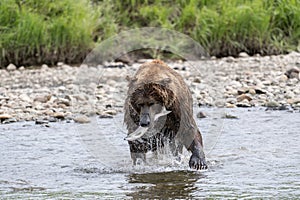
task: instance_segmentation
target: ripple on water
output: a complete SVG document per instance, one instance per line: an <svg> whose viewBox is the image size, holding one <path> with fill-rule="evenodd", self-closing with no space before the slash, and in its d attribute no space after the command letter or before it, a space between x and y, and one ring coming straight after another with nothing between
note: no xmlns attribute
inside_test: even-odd
<svg viewBox="0 0 300 200"><path fill-rule="evenodd" d="M132 166L128 146L124 139L126 130L122 126L122 115L118 115L113 119L92 120L92 123L83 125L70 123L51 123L49 128L43 126L35 125L31 122L0 125L0 173L0 189L1 197L10 199L17 198L77 198L81 199L108 198L115 199L138 198L181 198L188 199L200 197L213 198L300 198L300 153L299 144L300 114L282 111L265 111L258 109L252 109L248 112L244 109L226 109L225 112L238 117L238 119L224 119L220 117L224 110L218 112L214 109L203 109L209 116L204 119L198 119L197 122L203 135L209 168L208 170L198 172L188 168L189 153L185 151L180 162L169 154L149 154L148 165Z"/></svg>

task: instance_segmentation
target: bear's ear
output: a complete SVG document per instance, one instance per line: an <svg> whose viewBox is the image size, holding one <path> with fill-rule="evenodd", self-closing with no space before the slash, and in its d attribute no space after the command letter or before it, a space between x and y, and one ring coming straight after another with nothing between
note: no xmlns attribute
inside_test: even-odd
<svg viewBox="0 0 300 200"><path fill-rule="evenodd" d="M129 82L134 82L138 79L137 78L133 77L130 77L128 74L126 77L126 80Z"/></svg>
<svg viewBox="0 0 300 200"><path fill-rule="evenodd" d="M169 78L166 78L160 81L160 83L161 85L166 86L173 81Z"/></svg>

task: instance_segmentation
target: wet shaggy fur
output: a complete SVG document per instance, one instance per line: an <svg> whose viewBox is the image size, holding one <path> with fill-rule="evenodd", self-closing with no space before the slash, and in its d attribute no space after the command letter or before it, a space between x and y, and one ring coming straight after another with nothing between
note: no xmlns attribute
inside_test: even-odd
<svg viewBox="0 0 300 200"><path fill-rule="evenodd" d="M147 139L143 138L133 141L129 141L129 144L131 153L145 153L150 150L154 151L159 147L164 145L165 142L173 142L175 138L178 143L185 146L190 151L195 138L199 141L202 147L202 138L200 133L193 118L192 101L192 96L190 91L183 79L177 72L166 65L166 64L159 60L155 60L151 62L143 64L129 82L129 87L124 107L125 109L124 122L126 125L129 133L133 132L138 128L140 119L140 109L139 105L149 99L165 106L166 110L171 111L167 116L166 121L161 130L157 132L157 134Z"/></svg>

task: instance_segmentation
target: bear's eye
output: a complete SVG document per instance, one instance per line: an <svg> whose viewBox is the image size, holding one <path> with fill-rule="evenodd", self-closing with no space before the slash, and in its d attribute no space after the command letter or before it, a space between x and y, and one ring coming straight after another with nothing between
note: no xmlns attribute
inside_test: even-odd
<svg viewBox="0 0 300 200"><path fill-rule="evenodd" d="M142 107L145 105L143 103L140 103L136 105L141 108Z"/></svg>
<svg viewBox="0 0 300 200"><path fill-rule="evenodd" d="M154 104L152 101L150 104L149 102L149 106L153 106Z"/></svg>

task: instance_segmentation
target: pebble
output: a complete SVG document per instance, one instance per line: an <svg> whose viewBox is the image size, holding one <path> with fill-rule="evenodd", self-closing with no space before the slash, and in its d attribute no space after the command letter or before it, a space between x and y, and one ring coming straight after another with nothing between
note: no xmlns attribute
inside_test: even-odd
<svg viewBox="0 0 300 200"><path fill-rule="evenodd" d="M288 79L289 78L285 75L281 75L279 80L282 82L286 82Z"/></svg>
<svg viewBox="0 0 300 200"><path fill-rule="evenodd" d="M106 112L105 110L103 114L106 115L116 115L117 113L117 111L115 110L106 110Z"/></svg>
<svg viewBox="0 0 300 200"><path fill-rule="evenodd" d="M0 114L0 120L4 120L7 119L12 118L12 116L8 114Z"/></svg>
<svg viewBox="0 0 300 200"><path fill-rule="evenodd" d="M61 67L65 64L62 62L58 62L57 65L59 67Z"/></svg>
<svg viewBox="0 0 300 200"><path fill-rule="evenodd" d="M21 94L20 96L19 94L19 99L24 102L31 102L32 101L30 97L26 94Z"/></svg>
<svg viewBox="0 0 300 200"><path fill-rule="evenodd" d="M236 106L239 107L251 107L251 105L247 99L245 99L242 101L237 103Z"/></svg>
<svg viewBox="0 0 300 200"><path fill-rule="evenodd" d="M48 65L44 64L41 66L41 70L48 70L49 69Z"/></svg>
<svg viewBox="0 0 300 200"><path fill-rule="evenodd" d="M241 52L240 54L239 52L239 57L244 58L246 58L250 56L245 52Z"/></svg>
<svg viewBox="0 0 300 200"><path fill-rule="evenodd" d="M0 71L1 84L0 91L0 117L1 122L42 119L48 121L70 120L70 116L77 116L80 120L80 115L87 116L97 115L101 118L110 118L123 111L123 105L126 95L128 83L125 79L126 75L132 76L141 63L134 63L129 67L122 63L108 63L106 67L100 66L91 66L83 65L79 67L72 67L59 61L56 67L49 67L45 64L38 68L28 70L23 67L18 68L12 64ZM250 57L246 52L241 52L238 58L228 57L220 59L203 60L192 63L173 63L169 65L186 71L177 70L183 77L189 85L192 93L194 103L200 105L231 108L240 107L263 106L274 109L279 109L282 105L292 109L300 109L300 94L299 65L297 61L299 54L294 52L286 55L260 57L262 56ZM106 72L101 74L101 78L98 77L99 71Z"/></svg>
<svg viewBox="0 0 300 200"><path fill-rule="evenodd" d="M285 72L285 75L290 79L294 78L299 79L299 74L300 70L296 67L294 67L290 69Z"/></svg>
<svg viewBox="0 0 300 200"><path fill-rule="evenodd" d="M80 116L76 116L73 118L74 122L79 123L89 123L91 121L87 116L83 115L78 115Z"/></svg>
<svg viewBox="0 0 300 200"><path fill-rule="evenodd" d="M109 118L113 118L113 116L111 115L99 114L99 118L102 119Z"/></svg>
<svg viewBox="0 0 300 200"><path fill-rule="evenodd" d="M14 71L18 68L13 64L12 63L8 65L6 69L8 70L6 71Z"/></svg>
<svg viewBox="0 0 300 200"><path fill-rule="evenodd" d="M59 119L64 119L65 118L65 114L62 112L54 112L53 114L52 112L52 117Z"/></svg>
<svg viewBox="0 0 300 200"><path fill-rule="evenodd" d="M197 83L201 83L201 81L199 77L195 77L197 78L194 78L193 82Z"/></svg>
<svg viewBox="0 0 300 200"><path fill-rule="evenodd" d="M265 105L267 107L278 107L281 105L277 102L273 101L268 101L270 102L266 102Z"/></svg>
<svg viewBox="0 0 300 200"><path fill-rule="evenodd" d="M258 87L255 87L253 88L255 92L253 93L256 94L266 94L266 91ZM249 93L251 93L250 90L251 90L250 88Z"/></svg>
<svg viewBox="0 0 300 200"><path fill-rule="evenodd" d="M241 102L245 100L249 101L248 102L252 100L253 99L249 96L245 94L242 94L237 97L237 102Z"/></svg>
<svg viewBox="0 0 300 200"><path fill-rule="evenodd" d="M0 117L0 123L7 123L16 122L17 120L10 115L8 114L1 114Z"/></svg>
<svg viewBox="0 0 300 200"><path fill-rule="evenodd" d="M1 122L4 124L17 122L17 119L15 118L8 118L10 119L6 119Z"/></svg>
<svg viewBox="0 0 300 200"><path fill-rule="evenodd" d="M287 99L287 103L290 104L299 104L300 102L300 98L296 98L298 99Z"/></svg>
<svg viewBox="0 0 300 200"><path fill-rule="evenodd" d="M39 102L44 103L48 102L51 98L52 95L51 94L47 94L45 95L39 95L34 98L34 101L38 101Z"/></svg>
<svg viewBox="0 0 300 200"><path fill-rule="evenodd" d="M238 119L238 117L227 113L221 118L230 119Z"/></svg>
<svg viewBox="0 0 300 200"><path fill-rule="evenodd" d="M254 89L249 89L249 93L252 95L255 95L256 94L256 90Z"/></svg>
<svg viewBox="0 0 300 200"><path fill-rule="evenodd" d="M39 125L42 124L46 124L50 123L46 120L38 119L35 121L35 124Z"/></svg>
<svg viewBox="0 0 300 200"><path fill-rule="evenodd" d="M206 118L208 116L203 112L201 111L197 113L197 118Z"/></svg>
<svg viewBox="0 0 300 200"><path fill-rule="evenodd" d="M226 108L235 108L237 106L234 104L230 103L226 103L225 107L226 105Z"/></svg>

